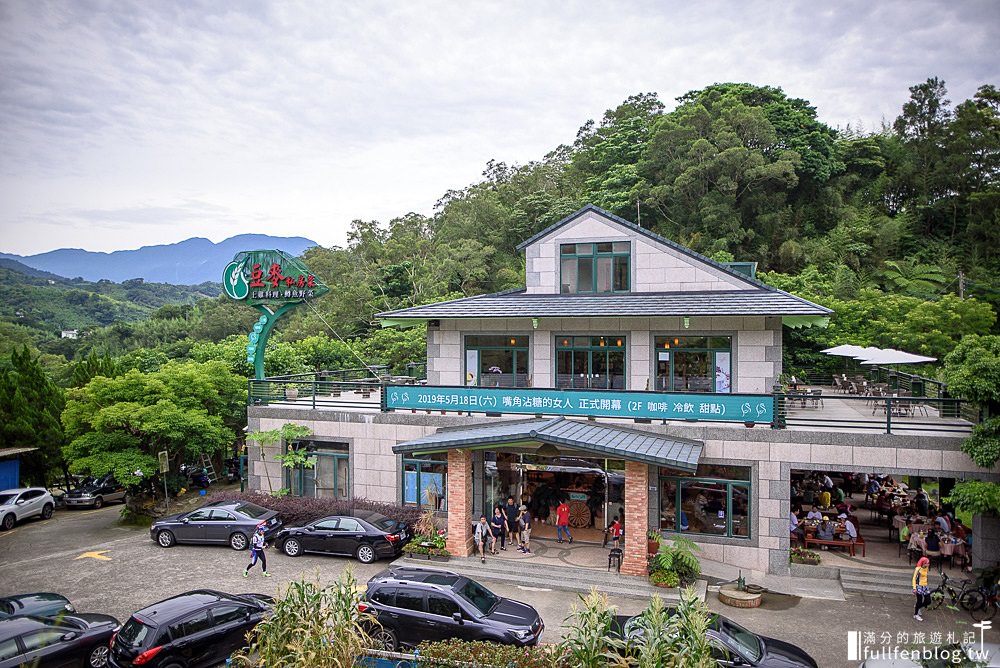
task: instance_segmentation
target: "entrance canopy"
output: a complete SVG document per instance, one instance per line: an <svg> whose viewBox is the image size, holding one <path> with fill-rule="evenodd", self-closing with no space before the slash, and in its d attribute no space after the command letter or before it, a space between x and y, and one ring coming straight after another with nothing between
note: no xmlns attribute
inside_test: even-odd
<svg viewBox="0 0 1000 668"><path fill-rule="evenodd" d="M536 443L569 450L588 452L602 457L632 461L668 467L695 473L704 446L702 442L672 437L600 423L577 421L559 418L500 422L490 425L471 427L443 428L430 435L392 446L395 454L423 454L454 449L487 449L501 447L533 447Z"/></svg>

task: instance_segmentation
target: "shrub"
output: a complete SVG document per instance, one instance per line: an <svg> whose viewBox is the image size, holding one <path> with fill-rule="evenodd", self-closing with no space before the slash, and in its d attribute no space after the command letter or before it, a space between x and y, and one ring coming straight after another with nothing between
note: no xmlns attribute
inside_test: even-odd
<svg viewBox="0 0 1000 668"><path fill-rule="evenodd" d="M553 646L527 647L518 647L481 641L469 642L456 639L450 639L445 641L420 643L419 650L422 665L428 659L439 659L471 663L477 666L501 666L505 668L555 668L558 664L559 651ZM427 663L432 666L436 664L432 662Z"/></svg>
<svg viewBox="0 0 1000 668"><path fill-rule="evenodd" d="M653 559L653 570L674 571L679 577L682 584L692 583L700 574L701 570L700 563L694 553L701 550L693 541L681 536L671 537L671 543L661 542L657 555Z"/></svg>
<svg viewBox="0 0 1000 668"><path fill-rule="evenodd" d="M279 497L252 492L221 491L212 494L208 497L210 501L241 501L250 502L278 512L286 526L300 526L329 515L343 514L352 510L364 510L378 512L396 521L407 522L412 528L420 518L420 511L415 507L377 502L364 499L338 499L284 496Z"/></svg>
<svg viewBox="0 0 1000 668"><path fill-rule="evenodd" d="M679 586L680 582L680 577L676 571L670 570L656 570L651 573L649 579L655 584L671 588L675 588Z"/></svg>

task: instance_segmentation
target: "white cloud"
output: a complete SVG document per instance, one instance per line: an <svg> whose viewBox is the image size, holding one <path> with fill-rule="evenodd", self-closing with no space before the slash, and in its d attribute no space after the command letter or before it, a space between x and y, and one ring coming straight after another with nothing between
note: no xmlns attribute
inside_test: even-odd
<svg viewBox="0 0 1000 668"><path fill-rule="evenodd" d="M302 234L326 245L342 243L350 219L386 219L414 210L426 213L447 189L464 187L478 178L487 159L525 163L574 138L577 127L632 94L655 90L666 103L688 91L722 80L781 86L788 94L810 100L826 123L874 125L897 114L910 86L934 75L947 80L954 101L970 96L979 84L1000 80L992 37L1000 22L1000 3L850 2L825 6L760 2L516 3L473 5L462 3L243 2L239 3L47 2L24 0L0 4L0 250L27 254L64 246L111 250L205 235L216 240L245 231Z"/></svg>

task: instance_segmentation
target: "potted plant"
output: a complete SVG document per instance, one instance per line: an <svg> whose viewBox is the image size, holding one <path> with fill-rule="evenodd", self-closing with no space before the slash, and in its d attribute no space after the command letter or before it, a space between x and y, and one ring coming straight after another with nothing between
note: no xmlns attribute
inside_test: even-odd
<svg viewBox="0 0 1000 668"><path fill-rule="evenodd" d="M676 571L659 569L650 573L649 580L654 586L665 588L677 588L680 584L680 577Z"/></svg>
<svg viewBox="0 0 1000 668"><path fill-rule="evenodd" d="M790 553L790 559L791 563L810 565L819 565L821 561L821 557L817 552L799 547L792 547Z"/></svg>
<svg viewBox="0 0 1000 668"><path fill-rule="evenodd" d="M647 539L647 555L651 557L656 555L659 550L661 538L662 536L660 532L655 530L649 530L646 535Z"/></svg>

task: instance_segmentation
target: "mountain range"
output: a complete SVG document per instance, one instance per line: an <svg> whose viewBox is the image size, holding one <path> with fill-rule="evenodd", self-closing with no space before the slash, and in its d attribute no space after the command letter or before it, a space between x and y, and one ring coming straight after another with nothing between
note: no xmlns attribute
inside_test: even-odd
<svg viewBox="0 0 1000 668"><path fill-rule="evenodd" d="M232 237L217 243L204 238L191 238L173 244L146 246L133 250L114 251L110 253L89 251L78 249L61 249L28 256L0 253L0 259L13 260L34 269L69 278L80 277L89 281L108 280L118 282L139 278L152 282L180 285L196 285L207 281L220 282L223 270L228 262L241 250L278 249L295 256L301 255L307 249L318 244L314 241L301 237L276 237L268 235L245 234Z"/></svg>

